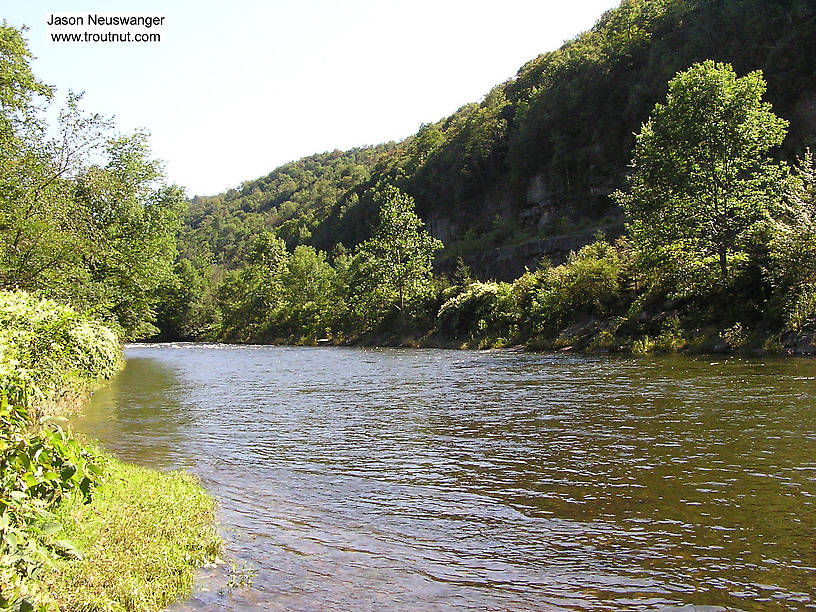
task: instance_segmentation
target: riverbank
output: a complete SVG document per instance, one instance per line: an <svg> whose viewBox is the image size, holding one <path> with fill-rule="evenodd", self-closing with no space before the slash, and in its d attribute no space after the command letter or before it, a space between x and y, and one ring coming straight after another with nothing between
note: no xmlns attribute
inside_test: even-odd
<svg viewBox="0 0 816 612"><path fill-rule="evenodd" d="M544 335L526 338L498 335L487 330L464 337L453 337L435 330L420 334L408 334L399 331L374 333L353 338L300 339L294 342L290 339L279 338L266 342L247 342L251 344L302 346L388 347L456 349L461 350L514 349L532 352L559 352L585 354L632 354L639 355L675 353L693 355L790 356L816 356L816 320L808 320L798 329L785 328L781 329L764 324L748 331L740 322L724 328L711 324L695 327L693 318L686 321L684 328L677 311L668 309L642 313L632 321L623 316L604 318L585 318Z"/></svg>
<svg viewBox="0 0 816 612"><path fill-rule="evenodd" d="M163 473L123 463L106 454L98 454L104 469L103 485L98 488L90 505L75 497L56 509L55 514L65 530L65 535L85 556L80 560L62 560L41 581L50 598L60 610L110 609L115 610L159 610L190 592L197 568L215 560L220 548L220 541L214 527L214 500L205 492L196 478L184 472Z"/></svg>
<svg viewBox="0 0 816 612"><path fill-rule="evenodd" d="M566 263L553 267L544 261L536 271L529 271L511 283L475 280L463 265L452 278L433 277L409 299L397 300L356 294L360 284L347 279L340 289L308 302L308 316L304 315L297 286L288 287L288 276L251 292L251 301L235 300L211 303L209 323L187 327L181 334L156 335L155 340L217 341L235 343L365 346L408 346L480 349L517 346L532 350L645 354L654 352L727 353L754 355L807 355L816 353L816 293L809 279L775 279L785 268L778 261L773 275L769 262L764 268L753 265L738 266L727 279L689 277L695 270L680 270L671 278L639 269L641 254L623 238L611 244L599 236L597 241L571 254ZM252 286L248 280L237 289ZM293 253L290 264L300 261Z"/></svg>
<svg viewBox="0 0 816 612"><path fill-rule="evenodd" d="M214 526L214 503L194 477L183 473L163 473L127 465L91 445L76 440L54 415L78 410L94 388L117 372L123 364L120 340L112 330L60 304L19 292L0 292L0 449L2 484L0 491L0 607L76 610L157 610L190 592L196 568L215 559L221 544Z"/></svg>

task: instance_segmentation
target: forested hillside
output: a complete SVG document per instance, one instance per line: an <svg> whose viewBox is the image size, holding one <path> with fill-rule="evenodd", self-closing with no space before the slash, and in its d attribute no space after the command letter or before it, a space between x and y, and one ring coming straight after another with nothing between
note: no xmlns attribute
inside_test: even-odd
<svg viewBox="0 0 816 612"><path fill-rule="evenodd" d="M778 154L790 161L816 140L816 5L806 0L624 0L618 8L605 13L591 30L522 66L515 78L492 89L481 102L466 104L452 115L419 128L416 134L399 143L318 155L285 165L268 175L219 196L195 199L190 205L182 241L184 254L236 267L243 261L249 239L263 229L274 229L289 245L308 244L329 252L340 242L349 249L369 236L378 218L372 189L379 181L393 184L416 199L417 210L435 236L446 244L436 263L449 273L457 256L463 256L480 276L516 276L543 254L559 260L570 249L588 241L597 227L614 236L623 231L623 215L609 195L623 185L636 133L656 103L665 96L668 80L694 63L708 59L730 63L740 75L760 68L768 84L767 97L776 112L790 122L788 137ZM495 249L529 242L527 249ZM564 240L541 240L565 234Z"/></svg>
<svg viewBox="0 0 816 612"><path fill-rule="evenodd" d="M73 96L56 126L48 128L36 101L48 101L52 91L30 72L25 42L18 31L5 27L0 142L5 158L0 168L0 288L26 290L60 300L104 320L127 339L316 343L393 343L484 346L515 344L551 348L743 350L811 350L816 320L816 170L808 147L816 143L816 4L805 0L624 0L589 31L525 64L514 78L400 142L318 154L292 162L224 194L181 202L181 189L167 185L143 135L116 136L103 118L83 112Z"/></svg>
<svg viewBox="0 0 816 612"><path fill-rule="evenodd" d="M251 240L264 230L273 229L291 246L309 243L314 232L340 202L357 187L370 179L372 170L377 161L396 148L391 144L314 155L279 167L263 178L244 183L241 187L216 196L193 198L187 210L181 241L185 248L183 256L193 259L206 255L215 255L215 261L234 264L245 259Z"/></svg>

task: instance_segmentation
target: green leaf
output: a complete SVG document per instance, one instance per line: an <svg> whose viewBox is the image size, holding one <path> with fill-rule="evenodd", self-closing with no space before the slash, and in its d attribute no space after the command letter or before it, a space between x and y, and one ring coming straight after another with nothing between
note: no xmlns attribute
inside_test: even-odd
<svg viewBox="0 0 816 612"><path fill-rule="evenodd" d="M54 546L60 550L64 554L75 558L80 560L84 558L84 556L80 550L74 545L74 543L68 540L58 540L54 542Z"/></svg>
<svg viewBox="0 0 816 612"><path fill-rule="evenodd" d="M41 529L44 534L49 536L54 535L58 533L63 530L63 526L57 522L49 522L42 525Z"/></svg>

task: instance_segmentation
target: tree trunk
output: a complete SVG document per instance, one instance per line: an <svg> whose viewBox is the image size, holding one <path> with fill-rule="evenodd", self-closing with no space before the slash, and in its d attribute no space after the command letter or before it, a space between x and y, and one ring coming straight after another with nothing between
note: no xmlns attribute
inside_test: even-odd
<svg viewBox="0 0 816 612"><path fill-rule="evenodd" d="M726 250L723 246L719 250L719 262L722 280L724 285L727 283L728 274L727 267L727 263Z"/></svg>

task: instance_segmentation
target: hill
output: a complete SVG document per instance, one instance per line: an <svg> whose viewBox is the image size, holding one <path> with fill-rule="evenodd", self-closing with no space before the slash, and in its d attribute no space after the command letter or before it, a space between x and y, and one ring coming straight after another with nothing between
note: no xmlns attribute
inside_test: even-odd
<svg viewBox="0 0 816 612"><path fill-rule="evenodd" d="M457 255L464 257L480 277L514 278L544 254L560 261L569 251L587 243L598 228L612 237L623 230L622 214L608 196L624 184L635 136L657 101L665 97L668 80L695 62L711 59L731 63L740 75L760 68L768 83L768 101L792 124L781 154L790 160L816 141L816 5L805 0L627 0L603 15L592 29L521 66L516 77L492 89L480 102L466 104L450 116L420 127L415 135L401 142L312 156L286 165L224 194L191 201L182 238L182 254L208 257L231 268L241 264L250 238L262 229L273 229L291 246L305 243L330 252L338 242L349 248L368 238L378 215L371 189L379 182L390 182L415 198L418 211L434 235L446 243L436 265L449 272Z"/></svg>

